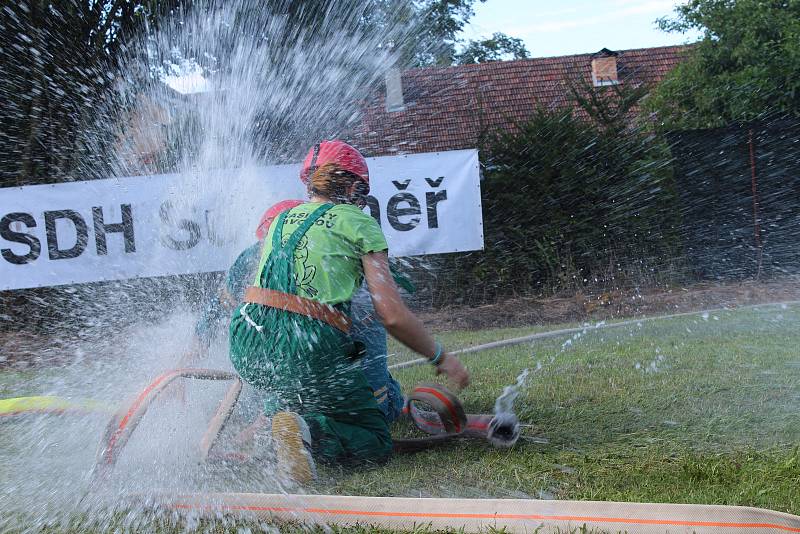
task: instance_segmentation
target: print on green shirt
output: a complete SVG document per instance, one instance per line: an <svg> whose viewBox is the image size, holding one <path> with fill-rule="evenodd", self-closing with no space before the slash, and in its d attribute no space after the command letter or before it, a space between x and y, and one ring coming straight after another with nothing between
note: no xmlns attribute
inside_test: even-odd
<svg viewBox="0 0 800 534"><path fill-rule="evenodd" d="M334 206L317 221L299 242L294 252L296 286L299 295L329 304L337 304L350 301L356 290L361 286L363 279L361 258L368 253L388 250L388 245L380 227L374 219L353 205L340 204ZM284 245L291 235L321 204L317 203L307 203L294 208L287 213L281 239ZM275 226L273 224L266 239L264 253L269 255Z"/></svg>
<svg viewBox="0 0 800 534"><path fill-rule="evenodd" d="M308 236L304 235L299 241L294 253L294 260L296 265L301 267L296 268L295 273L295 282L298 289L304 291L308 296L314 298L320 293L313 285L313 281L316 275L317 270L317 266L309 263ZM290 236L286 235L282 237L282 245L285 246Z"/></svg>

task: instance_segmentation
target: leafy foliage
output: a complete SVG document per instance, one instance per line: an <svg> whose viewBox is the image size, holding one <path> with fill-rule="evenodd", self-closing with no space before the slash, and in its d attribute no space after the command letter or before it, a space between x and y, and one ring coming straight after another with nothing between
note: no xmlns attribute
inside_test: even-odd
<svg viewBox="0 0 800 534"><path fill-rule="evenodd" d="M644 88L573 88L574 109L537 109L527 121L516 124L512 130L489 132L482 148L484 175L482 186L485 250L454 261L459 280L454 284L469 294L469 287L491 288L492 294L467 296L478 301L488 298L528 294L537 290L581 287L586 284L609 286L655 280L662 266L674 257L677 245L674 196L667 147L654 135L630 127L629 117L644 92Z"/></svg>
<svg viewBox="0 0 800 534"><path fill-rule="evenodd" d="M184 18L192 9L205 9L214 4L189 0L116 0L107 2L74 0L23 0L4 7L0 27L3 39L0 48L0 95L4 103L0 112L0 187L109 175L107 153L117 140L112 128L88 133L100 121L109 121L109 107L122 117L133 102L109 102L120 80L151 75L146 64L138 73L119 68L124 59L139 56L147 64L152 52L143 50L142 34ZM269 27L268 38L274 43L259 60L280 67L288 51L319 40L330 40L334 34L352 35L366 32L377 46L393 49L401 66L452 63L459 33L474 13L475 0L374 0L343 2L324 0L297 2L270 0L233 25L261 35ZM270 127L262 136L284 138L294 121L292 116L265 115L260 123ZM212 69L226 67L226 50L222 49ZM309 72L309 85L319 73ZM276 72L278 68L264 68L265 72Z"/></svg>
<svg viewBox="0 0 800 534"><path fill-rule="evenodd" d="M668 31L681 32L700 30L703 34L702 40L692 50L688 59L673 70L657 88L648 100L646 107L666 128L705 128L722 126L735 121L747 121L785 115L800 115L800 30L800 1L726 0L692 0L676 8L676 18L659 20L661 28Z"/></svg>
<svg viewBox="0 0 800 534"><path fill-rule="evenodd" d="M4 102L0 110L0 123L4 124L0 137L0 185L49 181L68 178L77 158L84 156L87 164L97 157L81 149L78 133L91 122L92 112L113 84L115 60L127 37L145 19L169 8L169 2L88 2L76 0L63 0L56 2L26 1L8 3L4 8L0 26L2 41L0 48L0 95Z"/></svg>
<svg viewBox="0 0 800 534"><path fill-rule="evenodd" d="M524 59L530 57L529 53L522 40L518 38L511 37L499 32L495 32L490 38L482 40L471 40L460 53L455 56L455 64L471 64L512 59Z"/></svg>
<svg viewBox="0 0 800 534"><path fill-rule="evenodd" d="M431 65L451 65L456 57L456 46L459 42L458 34L469 21L474 14L474 6L477 1L483 2L487 0L411 0L422 22L418 40L414 45L413 62L418 66Z"/></svg>

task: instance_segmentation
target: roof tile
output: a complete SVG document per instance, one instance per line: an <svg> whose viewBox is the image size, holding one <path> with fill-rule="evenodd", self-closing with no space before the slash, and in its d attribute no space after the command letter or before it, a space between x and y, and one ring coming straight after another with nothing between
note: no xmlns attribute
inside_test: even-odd
<svg viewBox="0 0 800 534"><path fill-rule="evenodd" d="M361 119L347 137L355 145L370 156L401 152L440 151L476 147L481 130L488 128L510 128L512 121L525 120L538 104L551 109L568 105L567 82L578 79L591 83L591 54L574 55L446 67L430 67L408 70L402 73L402 79L406 109L399 112L386 112L383 88L369 101L364 103ZM618 68L623 83L655 85L682 60L689 49L686 45L618 51Z"/></svg>

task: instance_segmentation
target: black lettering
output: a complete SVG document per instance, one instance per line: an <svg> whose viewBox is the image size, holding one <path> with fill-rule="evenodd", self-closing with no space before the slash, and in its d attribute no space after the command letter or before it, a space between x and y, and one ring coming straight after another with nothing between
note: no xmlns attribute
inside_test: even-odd
<svg viewBox="0 0 800 534"><path fill-rule="evenodd" d="M419 224L421 211L419 202L413 194L409 193L401 193L390 198L387 208L387 218L392 227L396 230L401 231L409 231L415 228ZM407 217L412 215L412 218L406 222L400 221L400 217ZM409 207L400 207L400 203L406 203Z"/></svg>
<svg viewBox="0 0 800 534"><path fill-rule="evenodd" d="M379 202L376 198L369 194L366 198L366 206L369 210L369 214L377 221L379 225L381 224L380 213L380 206Z"/></svg>
<svg viewBox="0 0 800 534"><path fill-rule="evenodd" d="M406 190L410 184L412 179L408 179L403 182L393 181L392 180L393 185L399 190Z"/></svg>
<svg viewBox="0 0 800 534"><path fill-rule="evenodd" d="M217 234L212 221L209 216L211 210L205 210L204 216L206 225L208 238L211 243L217 246L223 245L226 241L222 237Z"/></svg>
<svg viewBox="0 0 800 534"><path fill-rule="evenodd" d="M71 259L79 256L85 251L88 241L88 232L86 222L80 214L72 210L58 210L54 211L45 211L44 215L48 249L48 255L50 260ZM57 219L65 219L71 221L75 228L76 234L76 243L70 248L62 250L59 246L56 225Z"/></svg>
<svg viewBox="0 0 800 534"><path fill-rule="evenodd" d="M174 250L187 250L192 248L197 245L201 237L201 229L197 222L185 219L176 220L172 212L172 205L170 201L166 201L161 205L159 215L163 224L176 227L180 231L187 232L188 236L183 240L175 238L170 235L162 235L161 240L162 244L167 247Z"/></svg>
<svg viewBox="0 0 800 534"><path fill-rule="evenodd" d="M135 252L135 243L134 228L131 208L131 204L121 204L121 214L122 222L118 223L105 223L103 211L102 207L92 207L95 236L96 250L98 255L107 255L107 244L106 233L122 233L124 238L125 253L130 253Z"/></svg>
<svg viewBox="0 0 800 534"><path fill-rule="evenodd" d="M433 188L438 188L441 184L444 179L444 176L440 176L439 178L435 180L430 178L425 178L426 182Z"/></svg>
<svg viewBox="0 0 800 534"><path fill-rule="evenodd" d="M438 228L438 203L447 199L447 189L436 192L427 192L426 197L428 228Z"/></svg>
<svg viewBox="0 0 800 534"><path fill-rule="evenodd" d="M285 224L290 225L297 224L301 224L304 220L308 218L309 213L298 213L300 214L293 213L289 213L286 217Z"/></svg>
<svg viewBox="0 0 800 534"><path fill-rule="evenodd" d="M41 243L34 235L13 231L10 225L15 222L23 224L29 228L35 228L37 225L33 216L27 213L19 212L6 214L0 221L0 236L7 241L27 245L29 249L28 253L21 255L15 254L9 249L1 249L0 253L5 260L11 264L20 265L26 264L35 261L40 256L41 250Z"/></svg>

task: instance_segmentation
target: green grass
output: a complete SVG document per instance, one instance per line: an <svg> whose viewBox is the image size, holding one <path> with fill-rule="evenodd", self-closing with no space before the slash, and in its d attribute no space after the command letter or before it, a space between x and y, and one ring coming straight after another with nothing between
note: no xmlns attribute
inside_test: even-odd
<svg viewBox="0 0 800 534"><path fill-rule="evenodd" d="M94 534L107 533L112 534L150 532L157 534L170 534L182 532L196 532L205 534L250 533L274 532L277 528L279 532L291 534L389 534L397 531L366 526L341 527L336 525L325 526L307 525L295 522L285 522L276 524L254 523L245 524L241 521L235 524L201 520L190 529L181 528L171 519L146 521L139 524L133 524L121 515L99 525L90 521L80 520L57 526L47 526L34 531L41 534ZM555 529L555 534L605 534L609 531L592 529L583 526L568 530ZM443 531L432 530L429 525L418 525L412 530L407 530L408 534L427 534L435 532L445 532L455 534L464 533L463 529L450 529ZM506 530L488 527L481 531L486 534L503 534ZM4 530L4 534L23 534L31 531L12 528Z"/></svg>
<svg viewBox="0 0 800 534"><path fill-rule="evenodd" d="M395 457L388 465L367 471L334 473L316 490L341 494L484 497L520 497L749 505L800 514L800 338L800 310L777 308L728 312L659 321L605 331L591 329L574 339L569 336L463 356L473 375L472 387L460 394L469 413L491 412L496 396L525 368L536 369L516 403L517 413L525 427L522 440L513 450L498 450L471 440L416 455ZM510 332L450 333L445 340L453 347L523 334L520 328ZM433 377L429 366L400 370L396 375L406 388Z"/></svg>
<svg viewBox="0 0 800 534"><path fill-rule="evenodd" d="M489 413L504 386L511 384L525 367L533 371L515 405L524 429L520 442L511 450L497 450L480 441L463 441L414 455L396 456L385 466L361 470L323 469L321 480L309 491L321 493L401 496L539 498L747 505L800 514L800 307L741 310L649 322L608 330L589 329L581 335L556 338L464 356L463 360L472 373L472 386L460 394L468 413ZM439 336L448 347L461 347L530 333L544 328L450 332ZM397 376L405 388L434 379L431 367L423 366L398 371ZM397 361L409 356L400 348L392 345Z"/></svg>
<svg viewBox="0 0 800 534"><path fill-rule="evenodd" d="M4 398L31 395L37 394L37 390L28 386L37 375L37 371L31 370L4 369L0 367L0 399Z"/></svg>

